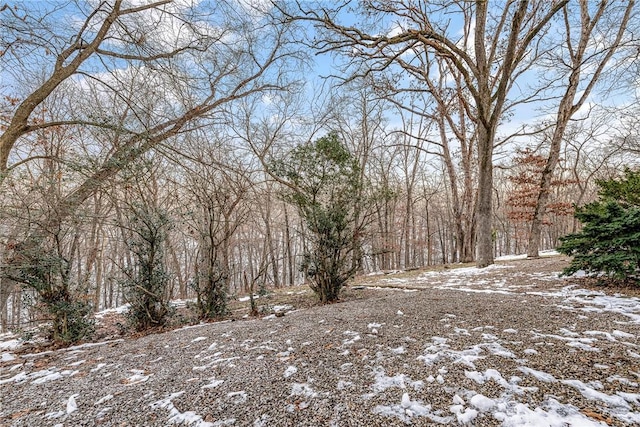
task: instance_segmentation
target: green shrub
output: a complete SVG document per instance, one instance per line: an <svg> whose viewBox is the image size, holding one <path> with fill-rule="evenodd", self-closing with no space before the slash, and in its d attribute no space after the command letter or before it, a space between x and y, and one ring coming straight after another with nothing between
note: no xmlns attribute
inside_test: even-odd
<svg viewBox="0 0 640 427"><path fill-rule="evenodd" d="M213 260L207 259L207 262L203 264L204 270L198 271L196 277L191 286L195 290L197 298L196 303L196 307L198 315L201 319L214 319L222 317L229 313L227 304L228 300L227 292L228 286L228 273L218 260Z"/></svg>
<svg viewBox="0 0 640 427"><path fill-rule="evenodd" d="M624 178L616 180L599 181L599 200L577 209L574 216L583 223L583 229L578 233L568 235L562 238L559 252L573 256L570 266L563 271L566 276L582 270L591 276L598 276L638 283L640 270L640 173L626 169Z"/></svg>
<svg viewBox="0 0 640 427"><path fill-rule="evenodd" d="M362 198L362 188L361 171L357 160L343 144L334 132L313 142L297 146L283 159L273 166L273 173L288 184L283 198L295 206L304 222L306 246L300 268L310 282L310 286L322 303L335 301L339 298L340 290L356 271L357 263L353 261L354 252L358 249L358 236L362 225L357 222L356 213Z"/></svg>
<svg viewBox="0 0 640 427"><path fill-rule="evenodd" d="M9 270L9 278L19 283L27 289L35 293L37 307L45 314L45 318L51 322L49 329L49 338L58 343L71 344L91 337L95 329L95 321L91 305L80 297L72 288L70 279L69 262L52 249L46 249L43 241L33 241L24 243L15 248L15 255L12 266Z"/></svg>

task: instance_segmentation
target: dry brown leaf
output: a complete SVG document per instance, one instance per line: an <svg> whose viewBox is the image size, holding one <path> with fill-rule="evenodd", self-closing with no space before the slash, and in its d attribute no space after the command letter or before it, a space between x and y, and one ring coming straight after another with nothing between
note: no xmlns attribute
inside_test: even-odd
<svg viewBox="0 0 640 427"><path fill-rule="evenodd" d="M613 421L612 418L604 415L591 409L583 409L581 412L585 415L589 417L598 421L604 422L608 425L612 425Z"/></svg>
<svg viewBox="0 0 640 427"><path fill-rule="evenodd" d="M25 409L11 414L11 419L14 420L20 418L25 415L26 415L31 412L31 409Z"/></svg>

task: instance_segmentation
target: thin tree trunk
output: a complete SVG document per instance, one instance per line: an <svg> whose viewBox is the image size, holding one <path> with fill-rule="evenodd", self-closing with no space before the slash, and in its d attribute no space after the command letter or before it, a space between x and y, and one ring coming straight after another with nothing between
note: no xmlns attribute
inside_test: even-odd
<svg viewBox="0 0 640 427"><path fill-rule="evenodd" d="M293 256L292 249L290 230L290 223L288 215L286 204L283 204L284 217L285 221L285 240L287 261L288 275L288 282L289 286L293 286L295 284L294 267L295 264Z"/></svg>
<svg viewBox="0 0 640 427"><path fill-rule="evenodd" d="M272 275L275 287L279 288L281 285L279 273L279 268L276 255L276 249L274 245L271 227L271 202L270 197L271 196L267 195L266 205L263 214L263 218L265 225L265 231L267 242L268 251L268 255L270 262L272 271Z"/></svg>

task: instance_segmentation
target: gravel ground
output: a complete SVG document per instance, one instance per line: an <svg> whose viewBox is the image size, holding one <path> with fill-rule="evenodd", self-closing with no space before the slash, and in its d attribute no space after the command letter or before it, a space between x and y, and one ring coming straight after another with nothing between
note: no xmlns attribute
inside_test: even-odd
<svg viewBox="0 0 640 427"><path fill-rule="evenodd" d="M581 417L603 425L632 426L640 419L640 342L640 305L637 298L619 296L613 300L599 300L600 294L567 288L571 283L553 276L568 262L564 257L536 260L510 261L480 272L465 269L423 274L378 276L360 280L358 284L381 288L361 290L364 296L346 302L291 311L280 317L199 325L135 339L121 339L35 354L8 354L0 364L0 426L160 426L176 424L208 426L380 426L462 424L467 420L475 426L523 425L514 414L524 405L549 412L557 400L561 406L553 415ZM467 410L477 393L504 405L498 408L475 404L476 415ZM509 422L499 414L512 414Z"/></svg>

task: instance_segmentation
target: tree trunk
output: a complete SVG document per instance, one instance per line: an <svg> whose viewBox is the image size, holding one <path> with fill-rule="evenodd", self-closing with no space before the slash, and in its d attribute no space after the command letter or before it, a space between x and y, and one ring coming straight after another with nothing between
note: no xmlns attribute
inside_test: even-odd
<svg viewBox="0 0 640 427"><path fill-rule="evenodd" d="M294 286L295 282L294 267L295 263L292 251L291 237L290 232L290 223L287 209L286 204L283 204L284 217L285 221L285 241L287 261L288 278L288 282L289 286Z"/></svg>
<svg viewBox="0 0 640 427"><path fill-rule="evenodd" d="M449 145L444 122L440 114L438 120L440 137L442 146L442 156L447 173L451 195L451 206L453 213L453 220L455 228L455 233L456 245L453 246L452 263L462 259L464 249L465 233L462 221L462 214L457 182L455 166L450 152Z"/></svg>
<svg viewBox="0 0 640 427"><path fill-rule="evenodd" d="M271 202L270 197L271 196L267 195L265 210L263 212L263 218L265 226L265 232L267 241L268 251L268 256L270 261L274 286L275 288L279 288L281 285L279 272L279 268L276 255L276 248L274 244L274 240L272 235L271 224Z"/></svg>
<svg viewBox="0 0 640 427"><path fill-rule="evenodd" d="M549 199L549 193L551 185L553 173L558 162L562 140L568 119L566 120L559 120L554 131L551 143L549 155L542 173L538 191L538 196L534 210L534 214L531 225L527 247L527 258L535 258L539 257L539 249L541 237L542 226L546 209Z"/></svg>
<svg viewBox="0 0 640 427"><path fill-rule="evenodd" d="M483 268L493 264L494 260L493 247L493 234L492 221L493 213L492 209L493 187L493 165L492 158L494 145L493 140L493 132L480 124L478 128L479 166L478 171L479 175L478 198L476 221L477 229L477 251L476 256L478 268Z"/></svg>

